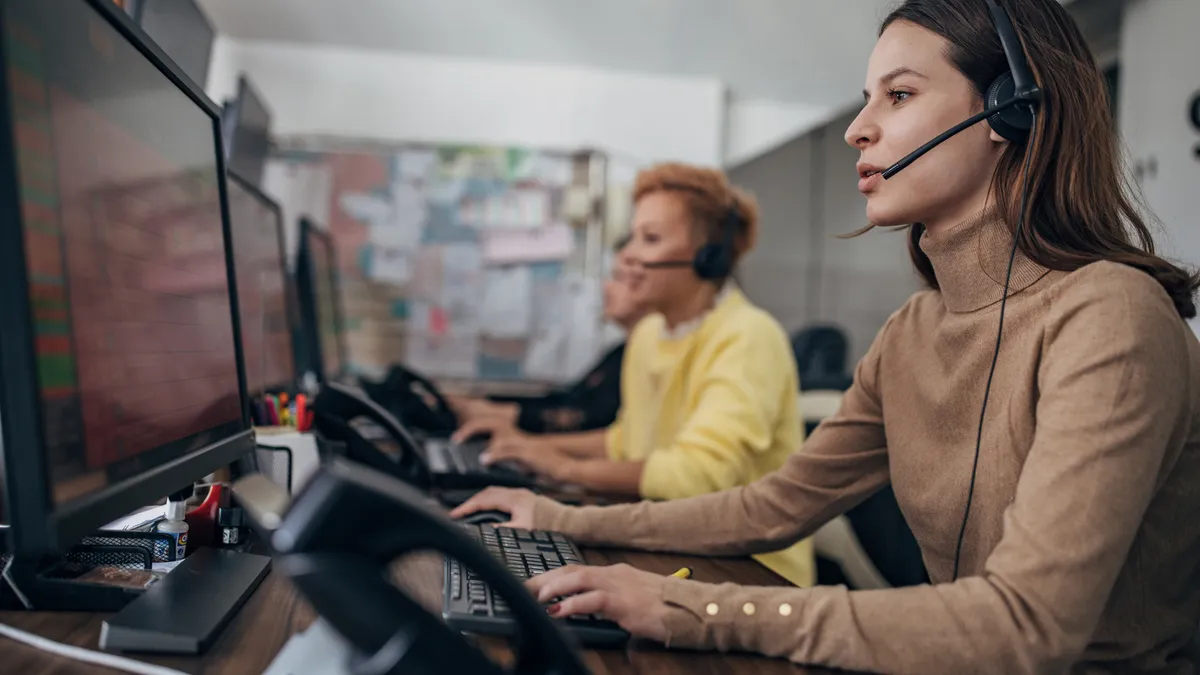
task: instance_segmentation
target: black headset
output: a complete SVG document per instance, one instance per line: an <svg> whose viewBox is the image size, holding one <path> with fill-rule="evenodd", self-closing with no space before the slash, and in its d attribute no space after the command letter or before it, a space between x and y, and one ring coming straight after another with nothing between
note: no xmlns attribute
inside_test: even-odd
<svg viewBox="0 0 1200 675"><path fill-rule="evenodd" d="M690 267L699 279L718 282L726 279L732 274L736 258L736 250L735 241L738 230L744 226L746 222L735 202L731 202L720 218L718 225L718 237L716 241L710 241L699 248L691 260L672 260L648 262L641 265L647 269L656 269Z"/></svg>
<svg viewBox="0 0 1200 675"><path fill-rule="evenodd" d="M1043 92L1037 85L1023 50L1022 44L1007 11L994 0L985 0L1010 69L996 78L985 93L985 109L926 143L883 172L882 176L886 181L918 158L958 133L986 119L990 127L1003 138L1015 144L1024 143L1034 128L1037 109L1043 100ZM1014 231L999 313L999 326L979 419L973 462L965 507L956 544L952 580L958 579L962 547L972 502L978 468L984 422L991 386L999 355L1012 269L1024 220L1029 190L1029 169L1032 152L1027 151L1024 160L1020 211Z"/></svg>

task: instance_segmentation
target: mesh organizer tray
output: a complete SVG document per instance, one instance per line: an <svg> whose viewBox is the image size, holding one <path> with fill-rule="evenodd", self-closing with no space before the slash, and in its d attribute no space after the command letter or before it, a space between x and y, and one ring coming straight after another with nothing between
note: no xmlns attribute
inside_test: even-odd
<svg viewBox="0 0 1200 675"><path fill-rule="evenodd" d="M92 534L84 537L80 543L72 547L64 556L64 562L71 565L80 565L90 567L117 567L131 569L151 569L152 563L163 562L172 562L176 560L174 541L170 535L157 532L98 530Z"/></svg>

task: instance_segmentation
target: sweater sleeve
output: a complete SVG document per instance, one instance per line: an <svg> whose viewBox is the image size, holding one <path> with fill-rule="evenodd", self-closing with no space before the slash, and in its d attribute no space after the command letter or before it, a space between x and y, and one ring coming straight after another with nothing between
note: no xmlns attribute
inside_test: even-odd
<svg viewBox="0 0 1200 675"><path fill-rule="evenodd" d="M1161 478L1181 450L1189 424L1188 334L1167 296L1149 278L1116 284L1094 275L1061 296L1052 308L1044 338L1034 438L1012 502L1004 516L1003 537L984 563L981 574L950 583L890 590L850 592L843 588L767 589L668 580L663 599L674 608L668 626L671 644L757 651L803 663L853 670L930 675L941 673L1066 673L1086 648Z"/></svg>
<svg viewBox="0 0 1200 675"><path fill-rule="evenodd" d="M839 411L820 426L805 442L804 452L794 452L780 469L744 487L675 500L601 507L567 507L540 496L535 504L534 523L537 528L561 531L581 544L630 546L650 550L666 550L706 555L737 555L775 551L801 539L882 487L889 480L881 408L876 393L881 344L886 327L856 369L854 384L845 394Z"/></svg>

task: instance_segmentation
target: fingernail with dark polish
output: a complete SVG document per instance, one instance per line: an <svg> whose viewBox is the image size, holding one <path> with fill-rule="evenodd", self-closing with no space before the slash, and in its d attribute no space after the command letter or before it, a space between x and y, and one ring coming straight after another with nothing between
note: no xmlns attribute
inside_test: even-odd
<svg viewBox="0 0 1200 675"><path fill-rule="evenodd" d="M547 611L550 616L555 617L560 613L561 609L561 603L557 603L550 605L547 609Z"/></svg>

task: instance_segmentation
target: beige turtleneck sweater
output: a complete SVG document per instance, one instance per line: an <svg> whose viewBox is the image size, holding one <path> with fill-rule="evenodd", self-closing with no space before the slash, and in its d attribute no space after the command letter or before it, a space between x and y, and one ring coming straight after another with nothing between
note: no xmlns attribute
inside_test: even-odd
<svg viewBox="0 0 1200 675"><path fill-rule="evenodd" d="M1200 619L1200 345L1154 279L1130 267L1100 262L1070 273L1048 271L1020 255L1014 267L1001 352L991 392L958 581L951 580L957 537L967 498L979 414L993 351L1009 238L1001 224L981 217L920 241L935 268L941 290L918 293L889 319L862 362L837 414L825 422L783 468L746 487L670 502L572 509L540 497L535 508L534 526L564 532L580 543L722 555L772 551L804 538L890 481L922 551L933 585L874 591L849 591L843 587L767 588L667 579L662 600L672 608L666 623L671 646L755 651L804 663L855 670L920 675L979 673L1193 673L1180 654Z"/></svg>

